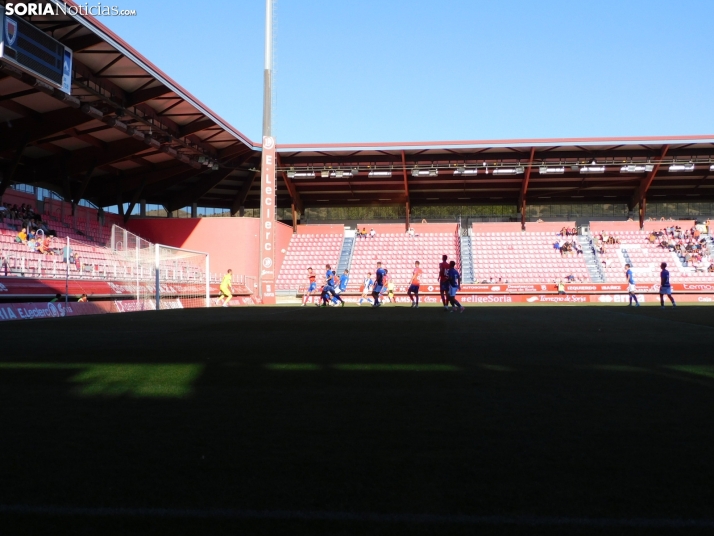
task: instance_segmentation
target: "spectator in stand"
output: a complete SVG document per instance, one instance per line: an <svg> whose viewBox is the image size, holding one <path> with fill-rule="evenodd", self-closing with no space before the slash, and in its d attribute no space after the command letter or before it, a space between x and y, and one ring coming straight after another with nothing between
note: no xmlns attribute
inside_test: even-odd
<svg viewBox="0 0 714 536"><path fill-rule="evenodd" d="M52 241L51 237L45 237L40 243L39 248L39 252L45 255L54 255L54 252L52 248Z"/></svg>
<svg viewBox="0 0 714 536"><path fill-rule="evenodd" d="M558 281L557 286L558 294L560 295L564 295L565 293L565 287L564 283L561 278L561 280Z"/></svg>
<svg viewBox="0 0 714 536"><path fill-rule="evenodd" d="M15 240L16 244L17 243L27 244L28 239L28 235L26 231L26 228L23 227L20 232L16 235Z"/></svg>
<svg viewBox="0 0 714 536"><path fill-rule="evenodd" d="M370 238L374 238L376 235L375 229L371 228L369 234Z"/></svg>
<svg viewBox="0 0 714 536"><path fill-rule="evenodd" d="M88 298L87 294L82 294L80 298L78 300L79 303L84 303L88 302Z"/></svg>
<svg viewBox="0 0 714 536"><path fill-rule="evenodd" d="M40 251L40 240L35 238L28 240L27 244L31 253L36 253Z"/></svg>
<svg viewBox="0 0 714 536"><path fill-rule="evenodd" d="M361 231L358 231L358 236L362 238L367 238L368 233L367 229L363 227Z"/></svg>
<svg viewBox="0 0 714 536"><path fill-rule="evenodd" d="M57 293L53 299L49 301L51 302L49 303L55 303L61 301L62 297L60 293Z"/></svg>
<svg viewBox="0 0 714 536"><path fill-rule="evenodd" d="M62 262L67 263L73 263L74 261L74 253L70 246L66 245L63 247L61 251L62 257Z"/></svg>

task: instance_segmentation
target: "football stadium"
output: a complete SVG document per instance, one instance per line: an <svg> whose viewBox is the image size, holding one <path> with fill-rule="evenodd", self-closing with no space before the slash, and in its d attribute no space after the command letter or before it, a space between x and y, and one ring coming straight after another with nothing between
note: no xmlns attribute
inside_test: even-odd
<svg viewBox="0 0 714 536"><path fill-rule="evenodd" d="M217 114L73 0L0 3L0 396L2 410L0 452L0 534L405 534L711 534L713 530L714 359L708 349L714 314L714 243L709 220L714 211L714 135L284 144L272 134L272 0L266 2L263 137L253 141Z"/></svg>

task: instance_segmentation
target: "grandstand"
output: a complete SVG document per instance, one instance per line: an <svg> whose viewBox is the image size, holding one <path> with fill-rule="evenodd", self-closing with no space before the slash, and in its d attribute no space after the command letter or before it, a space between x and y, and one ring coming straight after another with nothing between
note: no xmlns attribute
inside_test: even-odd
<svg viewBox="0 0 714 536"><path fill-rule="evenodd" d="M714 152L714 135L627 138L479 140L429 142L277 145L275 200L278 219L274 240L276 287L281 294L300 293L308 264L317 270L328 264L352 271L351 292L380 259L400 285L406 285L415 259L421 262L427 278L443 253L458 262L467 283L502 281L517 284L549 284L562 278L595 284L619 282L626 257L630 259L641 282L656 282L656 260L671 260L673 280L710 281L711 274L682 264L682 259L641 240L649 216L665 209L688 221L703 220L713 213L714 189L708 184ZM257 216L261 193L260 174L261 145L231 126L96 19L68 14L55 17L35 16L24 19L73 51L71 95L46 86L35 76L0 62L0 194L5 203L21 196L14 187L30 188L32 205L59 238L73 241L87 268L69 272L72 277L105 280L133 273L108 249L111 225L119 225L154 243L208 252L216 261L216 276L231 266L243 282L259 280L266 269L258 262L258 229L243 216ZM19 222L6 219L1 239L9 276L57 277L60 267L16 246L11 238ZM626 253L611 246L601 256L592 245L589 221L613 222L599 230L623 234ZM553 247L560 224L579 228L575 240L584 254L560 255ZM198 217L201 210L220 211L234 221L208 225ZM374 239L356 238L349 233L364 226L378 230ZM318 222L332 228L320 230L312 225L331 209L344 215ZM191 216L163 222L149 214ZM632 217L634 228L620 229L617 225ZM405 235L412 226L418 236ZM102 219L94 207L103 207ZM430 223L416 223L427 216Z"/></svg>
<svg viewBox="0 0 714 536"><path fill-rule="evenodd" d="M714 304L714 272L703 271L714 253L709 218L714 212L714 136L276 145L275 177L262 166L263 144L247 138L94 18L70 15L24 17L24 21L73 51L70 95L0 60L0 201L31 208L59 251L68 243L73 256L39 254L14 238L28 218L0 210L0 386L3 410L0 524L3 534L283 534L470 535L479 533L564 535L579 534L711 533L712 513L714 365L707 351L682 353L682 341L705 339L714 325L713 308L625 308L624 264L631 263L643 305L658 304L659 263L668 262L678 304ZM380 260L397 286L395 303L381 309L340 308L333 313L314 307L237 307L261 304L259 278L273 274L280 305L300 303L310 265L320 281L325 265L350 272L349 303ZM464 275L462 303L477 306L462 315L405 308L405 291L417 259L423 269L421 303L440 306L436 270L443 254L456 262ZM676 226L699 229L701 261L693 264L651 235ZM210 307L228 267L233 271L234 310ZM275 194L272 215L257 219L267 188ZM191 33L205 32L215 15L204 9ZM560 296L555 281L569 281ZM50 302L59 293L67 302Z"/></svg>

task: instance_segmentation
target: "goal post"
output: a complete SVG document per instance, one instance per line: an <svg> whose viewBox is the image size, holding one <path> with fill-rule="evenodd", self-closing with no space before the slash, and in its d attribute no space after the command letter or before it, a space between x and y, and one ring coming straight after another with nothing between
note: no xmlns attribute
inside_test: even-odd
<svg viewBox="0 0 714 536"><path fill-rule="evenodd" d="M182 308L210 307L210 257L208 253L159 244L154 244L114 224L112 228L111 248L116 256L120 258L123 266L124 284L127 288L131 288L135 301L132 306L125 301L121 303L127 310L160 310Z"/></svg>
<svg viewBox="0 0 714 536"><path fill-rule="evenodd" d="M208 253L158 244L155 244L155 253L154 270L156 294L155 292L156 309L189 308L210 307L210 257Z"/></svg>

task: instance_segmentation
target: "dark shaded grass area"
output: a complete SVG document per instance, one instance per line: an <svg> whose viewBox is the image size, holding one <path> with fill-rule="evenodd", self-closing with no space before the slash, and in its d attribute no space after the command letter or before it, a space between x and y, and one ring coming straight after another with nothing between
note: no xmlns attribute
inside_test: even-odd
<svg viewBox="0 0 714 536"><path fill-rule="evenodd" d="M0 505L100 508L222 510L224 514L184 519L171 514L89 516L84 513L0 512L2 534L434 534L706 534L714 528L617 523L626 519L714 520L714 361L711 350L714 308L638 309L601 307L469 308L465 314L447 314L436 308L331 309L275 307L171 311L0 324L0 364L23 362L61 364L106 363L198 364L202 367L189 395L179 398L97 394L82 396L72 368L0 368ZM315 512L399 515L393 520L310 516ZM564 526L553 520L589 519ZM409 515L445 516L431 521ZM251 518L245 512L265 512Z"/></svg>

